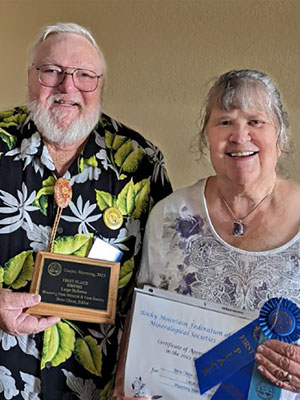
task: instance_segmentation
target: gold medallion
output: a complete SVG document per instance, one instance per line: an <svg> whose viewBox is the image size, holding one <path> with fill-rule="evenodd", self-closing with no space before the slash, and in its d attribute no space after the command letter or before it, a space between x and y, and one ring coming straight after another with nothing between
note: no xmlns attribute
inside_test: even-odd
<svg viewBox="0 0 300 400"><path fill-rule="evenodd" d="M105 224L108 228L112 230L116 230L120 228L122 226L123 222L123 217L121 212L117 208L113 207L110 207L106 209L103 214L103 220Z"/></svg>

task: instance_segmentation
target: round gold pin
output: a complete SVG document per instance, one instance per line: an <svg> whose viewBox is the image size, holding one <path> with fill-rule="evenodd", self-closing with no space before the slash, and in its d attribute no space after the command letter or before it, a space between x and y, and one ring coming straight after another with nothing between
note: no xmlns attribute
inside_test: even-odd
<svg viewBox="0 0 300 400"><path fill-rule="evenodd" d="M114 207L110 207L106 209L103 214L103 220L105 224L108 228L112 230L116 230L120 228L122 226L123 222L123 218L122 214L119 209L118 209Z"/></svg>

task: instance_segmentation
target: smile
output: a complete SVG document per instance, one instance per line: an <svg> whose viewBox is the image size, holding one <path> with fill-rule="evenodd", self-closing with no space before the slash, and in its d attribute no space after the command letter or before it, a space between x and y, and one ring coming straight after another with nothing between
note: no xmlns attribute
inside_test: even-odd
<svg viewBox="0 0 300 400"><path fill-rule="evenodd" d="M66 106L79 106L79 103L75 102L66 101L60 100L55 100L55 104Z"/></svg>
<svg viewBox="0 0 300 400"><path fill-rule="evenodd" d="M258 151L247 151L245 152L236 152L226 153L228 156L233 157L243 157L252 156L258 153Z"/></svg>

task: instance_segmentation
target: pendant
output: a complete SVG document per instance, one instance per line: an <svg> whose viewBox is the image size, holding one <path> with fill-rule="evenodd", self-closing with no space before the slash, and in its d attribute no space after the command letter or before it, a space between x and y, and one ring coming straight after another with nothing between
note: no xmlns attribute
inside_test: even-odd
<svg viewBox="0 0 300 400"><path fill-rule="evenodd" d="M244 235L244 225L241 221L237 220L236 219L233 223L233 228L232 235L235 236L240 237Z"/></svg>
<svg viewBox="0 0 300 400"><path fill-rule="evenodd" d="M54 197L56 205L61 208L66 208L69 204L71 200L72 196L72 188L70 184L68 179L63 178L59 178L55 183L54 188Z"/></svg>

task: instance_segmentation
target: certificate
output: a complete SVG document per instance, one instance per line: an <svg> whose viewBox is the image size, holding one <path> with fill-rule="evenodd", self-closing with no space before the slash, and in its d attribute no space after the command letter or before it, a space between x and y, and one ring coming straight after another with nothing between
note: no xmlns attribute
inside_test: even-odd
<svg viewBox="0 0 300 400"><path fill-rule="evenodd" d="M246 325L258 316L256 314L217 304L211 303L158 289L147 287L142 290L136 289L125 368L124 385L125 396L131 397L135 396L159 398L167 400L174 399L194 400L210 399L217 387L200 396L194 363L194 360L233 333Z"/></svg>
<svg viewBox="0 0 300 400"><path fill-rule="evenodd" d="M35 306L29 308L27 312L40 315L52 315L73 320L113 324L115 319L117 295L119 271L119 262L104 261L83 257L71 256L48 252L38 252L36 258L33 277L30 288L30 292L40 294L41 298L41 302Z"/></svg>

